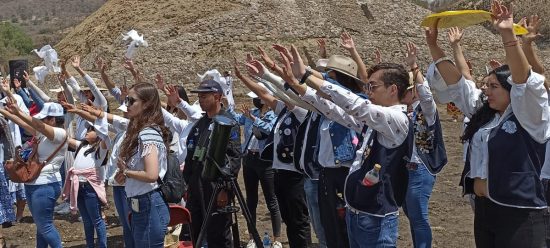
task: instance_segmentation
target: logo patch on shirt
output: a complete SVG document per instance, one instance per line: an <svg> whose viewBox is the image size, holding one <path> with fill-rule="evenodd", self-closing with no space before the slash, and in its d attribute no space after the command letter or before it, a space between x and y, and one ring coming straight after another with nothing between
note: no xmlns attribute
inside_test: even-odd
<svg viewBox="0 0 550 248"><path fill-rule="evenodd" d="M292 123L292 119L289 117L287 117L284 121L284 122L286 125L290 125Z"/></svg>
<svg viewBox="0 0 550 248"><path fill-rule="evenodd" d="M503 124L501 129L510 134L512 134L516 132L517 131L517 127L515 122L508 120Z"/></svg>

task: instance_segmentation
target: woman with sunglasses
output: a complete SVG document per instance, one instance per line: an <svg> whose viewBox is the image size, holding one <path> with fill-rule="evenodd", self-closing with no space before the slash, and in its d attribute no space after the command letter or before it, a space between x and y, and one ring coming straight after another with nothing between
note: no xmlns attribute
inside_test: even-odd
<svg viewBox="0 0 550 248"><path fill-rule="evenodd" d="M37 150L38 156L38 160L42 162L47 162L36 180L25 184L25 189L29 208L36 225L36 247L41 248L51 247L56 248L62 247L61 238L53 223L53 212L56 199L59 197L61 189L61 176L59 170L63 162L65 153L67 149L67 132L63 127L64 123L63 110L62 106L56 103L46 103L40 112L33 117L22 111L16 103L10 91L7 82L3 82L1 87L3 92L9 96L6 109L0 109L0 113L33 135L34 135L35 142L39 142ZM51 156L50 161L45 160Z"/></svg>
<svg viewBox="0 0 550 248"><path fill-rule="evenodd" d="M131 211L130 223L133 228L132 232L135 244L146 247L163 247L165 232L170 219L167 204L160 193L157 180L165 175L167 168L168 131L164 122L159 95L154 85L147 83L138 83L131 87L128 94L127 108L129 121L126 135L120 146L120 154L118 164L119 170L115 176L115 180L120 183L126 183L125 189Z"/></svg>
<svg viewBox="0 0 550 248"><path fill-rule="evenodd" d="M513 31L513 12L499 1L493 1L492 7L493 15L493 25L502 38L507 64L492 70L484 80L488 86L485 92L487 99L480 97L480 91L473 82L464 78L453 64L446 59L443 51L437 44L437 25L426 32L427 42L438 71L444 82L440 80L435 88L447 94L450 98L470 120L461 139L470 143L461 183L466 194L475 194L474 227L476 247L544 247L546 232L545 223L547 207L543 186L539 178L545 155L545 144L550 136L550 111L548 105L548 95L544 85L544 77L531 70L528 61Z"/></svg>

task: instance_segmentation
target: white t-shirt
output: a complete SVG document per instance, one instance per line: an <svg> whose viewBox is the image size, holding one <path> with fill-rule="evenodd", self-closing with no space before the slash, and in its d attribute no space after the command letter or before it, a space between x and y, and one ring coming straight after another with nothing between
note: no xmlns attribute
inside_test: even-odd
<svg viewBox="0 0 550 248"><path fill-rule="evenodd" d="M41 172L39 177L33 182L26 184L31 185L40 185L52 183L61 181L61 175L59 171L61 166L64 161L64 155L67 150L68 144L67 141L63 146L49 162L44 167ZM38 146L38 153L39 161L44 161L57 149L59 145L65 141L67 133L64 129L54 127L54 139L50 141L47 137L38 132L36 137L40 142Z"/></svg>
<svg viewBox="0 0 550 248"><path fill-rule="evenodd" d="M107 149L102 149L99 146L99 153L96 158L96 152L92 152L85 156L85 152L93 146L88 144L80 148L80 149L74 160L74 168L78 170L87 169L92 167L96 168L97 177L100 179L104 178L105 171L104 166L100 166L104 160L107 153ZM86 182L86 178L82 177L79 177L79 181ZM82 142L78 140L76 146L80 146Z"/></svg>

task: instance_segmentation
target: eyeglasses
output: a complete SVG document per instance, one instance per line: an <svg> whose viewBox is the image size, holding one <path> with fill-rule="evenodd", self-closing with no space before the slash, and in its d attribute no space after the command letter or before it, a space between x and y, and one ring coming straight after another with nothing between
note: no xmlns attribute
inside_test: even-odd
<svg viewBox="0 0 550 248"><path fill-rule="evenodd" d="M375 88L384 85L382 84L374 84L369 82L369 84L368 82L365 86L364 84L364 89L368 92L373 92L371 91L375 90Z"/></svg>
<svg viewBox="0 0 550 248"><path fill-rule="evenodd" d="M125 100L127 107L131 106L137 101L139 100L132 97L127 96Z"/></svg>

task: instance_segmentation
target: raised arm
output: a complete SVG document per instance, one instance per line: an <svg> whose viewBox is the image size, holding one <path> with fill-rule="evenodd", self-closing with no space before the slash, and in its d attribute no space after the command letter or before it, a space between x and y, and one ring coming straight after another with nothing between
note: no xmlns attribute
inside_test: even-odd
<svg viewBox="0 0 550 248"><path fill-rule="evenodd" d="M449 28L448 35L449 40L451 46L453 50L453 56L457 67L460 72L465 78L469 80L473 80L467 61L464 56L462 48L460 42L465 32L457 27Z"/></svg>
<svg viewBox="0 0 550 248"><path fill-rule="evenodd" d="M493 20L493 26L500 33L504 46L506 57L506 63L509 65L512 76L512 81L517 84L524 84L526 83L530 73L530 68L528 60L520 47L519 41L516 37L513 30L513 23L514 25L512 7L509 8L499 1L494 0L492 4Z"/></svg>
<svg viewBox="0 0 550 248"><path fill-rule="evenodd" d="M347 32L343 32L341 35L341 46L345 49L350 53L352 59L357 63L358 67L358 75L361 80L365 83L368 81L368 77L367 68L362 59L356 48L356 47L352 38Z"/></svg>
<svg viewBox="0 0 550 248"><path fill-rule="evenodd" d="M107 68L107 67L102 58L98 57L97 59L96 57L96 65L100 72L101 78L102 80L105 84L110 94L113 95L119 104L122 104L123 99L121 97L121 91L116 85L110 78L106 72Z"/></svg>
<svg viewBox="0 0 550 248"><path fill-rule="evenodd" d="M105 111L107 108L107 101L105 97L101 92L97 86L92 78L87 74L83 70L80 65L80 56L76 56L71 59L71 64L75 70L77 70L80 75L84 78L84 80L90 89L90 90L94 96L95 100L94 101L94 105L103 108Z"/></svg>
<svg viewBox="0 0 550 248"><path fill-rule="evenodd" d="M24 77L27 83L28 89L34 91L34 92L38 98L39 97L41 99L34 99L33 97L33 100L38 101L42 100L43 102L47 102L51 101L51 98L38 87L32 81L28 75L28 73L26 72L24 72Z"/></svg>
<svg viewBox="0 0 550 248"><path fill-rule="evenodd" d="M250 78L241 74L241 72L237 65L236 58L235 61L234 66L235 76L240 79L243 84L252 91L259 97L268 105L274 110L277 105L277 99L270 94L267 90L256 83ZM251 70L255 70L255 67L251 66L247 64L247 67Z"/></svg>
<svg viewBox="0 0 550 248"><path fill-rule="evenodd" d="M540 59L535 51L533 46L533 42L538 38L543 36L539 33L539 29L541 24L541 19L537 15L533 15L528 18L525 17L519 22L529 31L528 34L522 36L522 49L529 63L532 67L532 70L540 74L544 74L545 69Z"/></svg>
<svg viewBox="0 0 550 248"><path fill-rule="evenodd" d="M444 52L437 43L438 31L437 27L439 20L437 20L433 27L426 28L425 32L427 44L429 48L432 58L435 63L440 75L441 75L446 84L449 85L455 84L461 79L462 75L455 65L451 61L447 59Z"/></svg>

